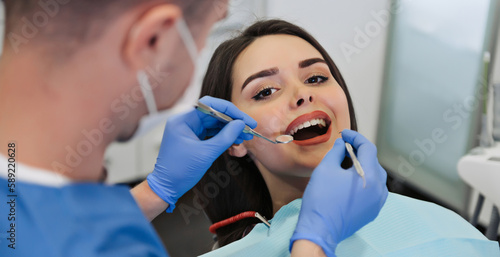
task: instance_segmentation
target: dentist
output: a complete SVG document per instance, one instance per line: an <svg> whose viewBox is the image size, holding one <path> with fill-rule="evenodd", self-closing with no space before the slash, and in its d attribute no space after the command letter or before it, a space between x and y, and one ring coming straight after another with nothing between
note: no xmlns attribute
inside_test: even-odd
<svg viewBox="0 0 500 257"><path fill-rule="evenodd" d="M162 121L162 111L172 107L189 84L194 68L197 54L202 47L212 25L226 15L227 0L12 0L3 0L6 12L6 28L0 67L0 256L168 256L149 221L164 211L172 212L179 197L196 184L214 160L230 146L251 139L250 135L242 133L245 124L256 128L256 122L229 102L212 98L201 99L204 103L237 119L226 125L194 110L171 118L166 126L160 151L154 170L145 181L130 191L125 187L104 185L105 171L102 164L107 146L114 141L125 141L146 131L156 121ZM341 141L329 154L315 172L306 191L297 229L292 242L292 256L333 255L337 244L376 217L386 199L385 172L378 166L374 146L354 131L346 141L352 142L367 173L367 184L372 185L367 191L359 187L361 180L354 172L347 172L340 167ZM341 186L332 188L329 182L334 180Z"/></svg>

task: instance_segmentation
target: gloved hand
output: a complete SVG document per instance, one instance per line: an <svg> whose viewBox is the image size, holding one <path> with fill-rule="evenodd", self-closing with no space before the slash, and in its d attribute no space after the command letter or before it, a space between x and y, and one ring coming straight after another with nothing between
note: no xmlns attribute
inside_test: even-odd
<svg viewBox="0 0 500 257"><path fill-rule="evenodd" d="M233 144L239 144L246 140L250 140L254 136L242 132L246 124L252 128L257 127L257 122L249 116L242 112L230 102L221 99L205 96L199 101L231 117L236 120L226 124L221 122L214 118L199 111L195 110L170 118L166 125L158 157L153 172L147 176L147 181L151 189L161 198L169 204L167 212L172 212L178 199L198 182L215 160ZM204 140L207 136L213 136L212 138Z"/></svg>
<svg viewBox="0 0 500 257"><path fill-rule="evenodd" d="M327 256L335 256L335 249L339 243L376 218L379 212L384 204L388 194L388 190L386 186L387 173L380 165L377 158L377 150L374 144L357 132L350 130L344 130L341 138L337 139L334 145L314 171L303 196L303 201L296 229L291 239L290 250L295 240L305 239L321 246ZM349 143L358 151L356 155L365 173L366 187L363 189L363 182L353 166L347 170L342 168L341 164L346 155L345 141Z"/></svg>

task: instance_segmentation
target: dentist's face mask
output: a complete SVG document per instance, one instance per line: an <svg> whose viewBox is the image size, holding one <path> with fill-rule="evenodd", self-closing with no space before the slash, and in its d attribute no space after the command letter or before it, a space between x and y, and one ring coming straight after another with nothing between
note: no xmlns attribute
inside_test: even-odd
<svg viewBox="0 0 500 257"><path fill-rule="evenodd" d="M132 136L130 140L140 137L149 132L157 126L165 122L170 113L168 109L164 110L158 111L153 91L148 76L144 70L140 70L137 74L137 78L148 109L149 114L141 118L139 125L136 131ZM193 63L196 67L198 55L198 51L196 43L184 19L181 16L176 23L177 30L183 41Z"/></svg>

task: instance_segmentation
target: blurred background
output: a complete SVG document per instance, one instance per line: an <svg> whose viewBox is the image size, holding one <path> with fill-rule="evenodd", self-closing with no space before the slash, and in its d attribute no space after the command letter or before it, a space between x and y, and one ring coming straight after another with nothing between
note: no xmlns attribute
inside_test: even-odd
<svg viewBox="0 0 500 257"><path fill-rule="evenodd" d="M230 4L228 17L214 28L199 62L192 84L172 114L191 108L197 98L203 76L212 53L219 44L258 19L281 18L303 27L316 37L330 54L343 74L352 96L360 130L367 138L376 143L379 150L379 160L389 173L389 187L392 191L437 203L458 213L482 230L493 227L489 232L492 239L497 239L498 223L497 201L481 183L472 183L460 176L458 170L472 172L487 181L492 181L482 171L500 171L496 150L496 140L500 140L500 110L500 96L500 90L495 90L500 84L499 0L468 0L464 1L442 0L318 0L312 1L286 0L232 0ZM202 211L193 204L193 194L189 193L182 198L173 214L161 214L153 223L172 256L194 256L209 251L213 243L212 237L208 230L209 223ZM160 144L163 130L163 124L149 134L131 142L114 144L107 150L106 159L110 183L121 183L131 185L143 180L153 168ZM478 165L461 166L471 155L479 161ZM482 207L481 212L474 215L478 200ZM0 24L4 21L3 9L0 3ZM5 33L0 25L0 37Z"/></svg>

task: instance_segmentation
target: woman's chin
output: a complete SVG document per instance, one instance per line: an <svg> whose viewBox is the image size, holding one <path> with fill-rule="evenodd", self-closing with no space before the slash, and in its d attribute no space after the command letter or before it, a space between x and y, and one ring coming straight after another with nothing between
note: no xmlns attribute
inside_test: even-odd
<svg viewBox="0 0 500 257"><path fill-rule="evenodd" d="M297 169L296 168L292 175L299 177L307 178L311 177L312 174L315 169L319 164L321 162L311 162L307 163L301 163Z"/></svg>

